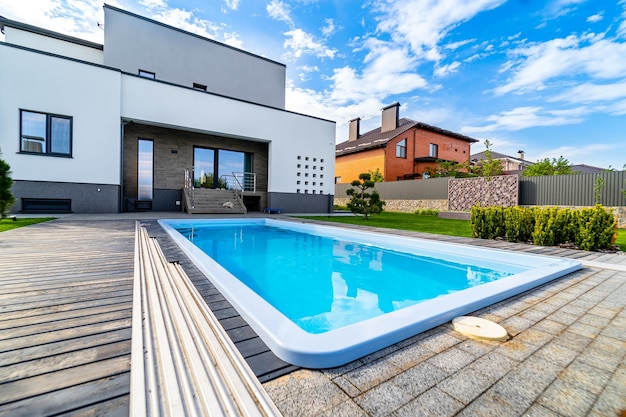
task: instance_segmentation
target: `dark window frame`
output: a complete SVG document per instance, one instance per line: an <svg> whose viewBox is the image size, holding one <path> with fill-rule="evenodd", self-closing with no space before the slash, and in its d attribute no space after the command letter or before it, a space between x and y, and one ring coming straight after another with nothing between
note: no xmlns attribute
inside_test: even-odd
<svg viewBox="0 0 626 417"><path fill-rule="evenodd" d="M399 141L396 145L396 157L399 158L406 159L407 157L407 140L405 137L403 140Z"/></svg>
<svg viewBox="0 0 626 417"><path fill-rule="evenodd" d="M206 92L207 90L207 86L203 84L193 82L193 89Z"/></svg>
<svg viewBox="0 0 626 417"><path fill-rule="evenodd" d="M23 154L71 158L73 155L73 116L64 115L26 109L19 109L20 132L19 137L19 153L25 153ZM45 125L45 145L41 152L29 150L24 150L23 141L24 137L23 132L23 112L39 114L46 116ZM52 136L52 118L61 119L69 120L69 150L67 153L61 152L53 152L52 149L53 145Z"/></svg>

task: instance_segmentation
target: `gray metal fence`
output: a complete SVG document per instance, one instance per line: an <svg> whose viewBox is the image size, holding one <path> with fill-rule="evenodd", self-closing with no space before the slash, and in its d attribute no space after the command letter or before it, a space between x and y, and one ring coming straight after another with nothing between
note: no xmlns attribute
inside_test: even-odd
<svg viewBox="0 0 626 417"><path fill-rule="evenodd" d="M417 200L442 199L444 200L448 198L448 178L434 178L426 180L411 180L376 183L375 188L380 195L381 199L398 200ZM346 192L349 188L353 188L349 183L335 185L335 198L341 198L348 197Z"/></svg>
<svg viewBox="0 0 626 417"><path fill-rule="evenodd" d="M535 177L520 177L520 205L542 205L577 206L590 206L596 204L595 187L598 176L604 180L604 185L601 189L600 203L605 206L613 207L626 205L626 199L622 191L626 188L626 171L613 171L596 174L579 174Z"/></svg>
<svg viewBox="0 0 626 417"><path fill-rule="evenodd" d="M626 206L626 198L623 192L626 187L626 171L611 171L598 174L580 174L534 177L519 177L520 186L519 205L584 206L591 206L595 204L595 187L598 176L604 180L604 185L601 189L600 203L608 207ZM427 180L413 180L377 183L375 187L383 200L415 200L448 199L448 178L432 178ZM346 190L353 187L349 184L335 184L335 198L347 197Z"/></svg>

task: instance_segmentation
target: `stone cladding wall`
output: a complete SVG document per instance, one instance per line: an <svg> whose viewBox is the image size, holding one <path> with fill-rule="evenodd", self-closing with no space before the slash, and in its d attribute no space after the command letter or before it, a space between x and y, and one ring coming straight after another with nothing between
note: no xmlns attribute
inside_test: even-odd
<svg viewBox="0 0 626 417"><path fill-rule="evenodd" d="M494 176L490 181L486 181L484 177L459 179L450 179L448 185L449 211L470 211L473 206L479 203L483 206L498 206L509 207L518 205L519 188L518 177L517 175Z"/></svg>
<svg viewBox="0 0 626 417"><path fill-rule="evenodd" d="M385 211L403 212L412 213L420 209L434 209L440 211L448 211L448 200L393 200L385 199L386 204L384 207ZM334 198L334 205L346 206L350 200L349 198Z"/></svg>

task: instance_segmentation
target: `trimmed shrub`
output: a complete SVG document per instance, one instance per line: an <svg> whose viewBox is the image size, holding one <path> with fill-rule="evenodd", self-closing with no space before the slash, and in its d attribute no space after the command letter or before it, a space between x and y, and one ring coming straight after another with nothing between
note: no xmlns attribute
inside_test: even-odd
<svg viewBox="0 0 626 417"><path fill-rule="evenodd" d="M507 241L512 242L532 242L532 235L535 225L535 208L530 208L510 207L505 209L505 236Z"/></svg>
<svg viewBox="0 0 626 417"><path fill-rule="evenodd" d="M583 250L593 250L606 249L614 245L617 238L617 222L612 212L599 205L592 208L579 210L561 209L556 207L544 208L527 208L513 207L509 208L495 207L481 207L477 205L472 208L470 222L473 236L477 238L490 239L505 238L510 242L530 242L536 245L549 246L555 246L567 243L573 243Z"/></svg>
<svg viewBox="0 0 626 417"><path fill-rule="evenodd" d="M577 217L577 221L578 225L576 237L576 243L581 249L589 251L608 248L614 244L617 238L617 222L612 213L599 204L592 208L579 210Z"/></svg>
<svg viewBox="0 0 626 417"><path fill-rule="evenodd" d="M481 207L478 205L472 208L470 216L470 223L472 230L473 236L477 238L489 239L504 238L506 230L505 223L505 209L502 207Z"/></svg>

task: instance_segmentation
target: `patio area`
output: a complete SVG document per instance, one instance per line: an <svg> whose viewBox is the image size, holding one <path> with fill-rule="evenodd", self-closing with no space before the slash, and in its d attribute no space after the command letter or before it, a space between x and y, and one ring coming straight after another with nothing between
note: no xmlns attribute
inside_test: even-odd
<svg viewBox="0 0 626 417"><path fill-rule="evenodd" d="M267 378L263 386L284 416L588 416L619 416L626 408L626 256L404 232L386 231L404 235L580 259L585 269L472 314L498 322L513 336L505 343L478 342L458 334L448 323L338 368L322 370L289 369L275 379ZM119 215L73 215L49 222L0 234L0 415L43 415L70 413L85 415L128 415L130 395L130 338L134 243L134 218L147 222L159 215L155 213L131 213ZM180 262L191 277L195 275L186 262ZM172 213L163 213L161 217L174 217ZM158 242L167 245L160 234Z"/></svg>

